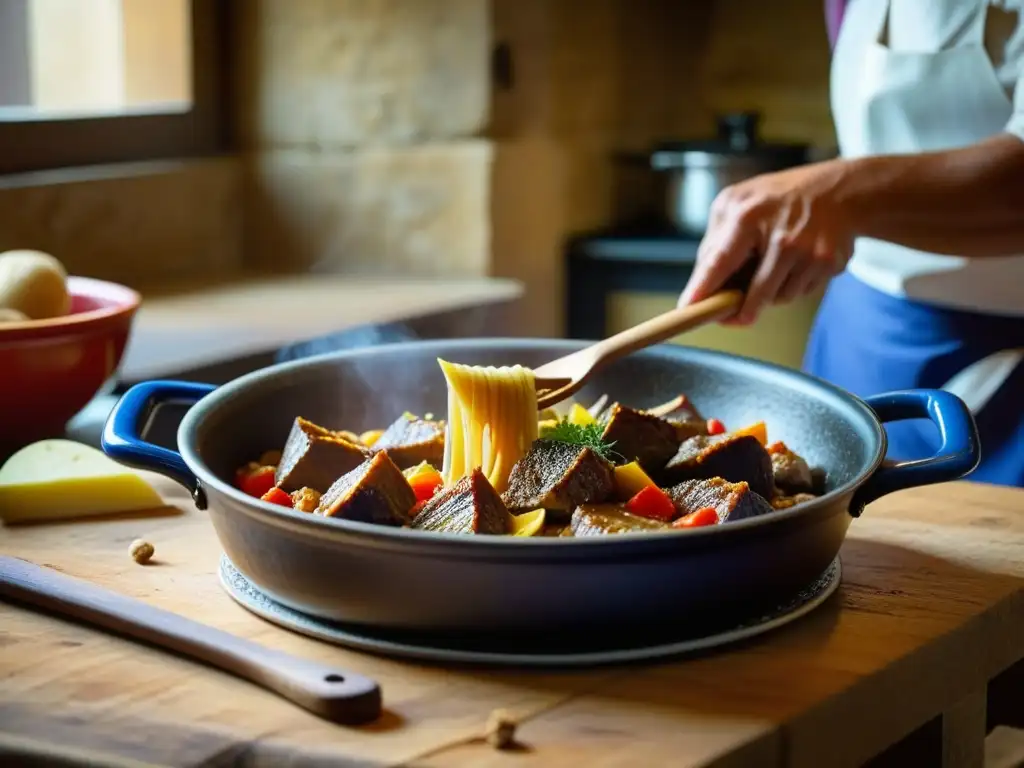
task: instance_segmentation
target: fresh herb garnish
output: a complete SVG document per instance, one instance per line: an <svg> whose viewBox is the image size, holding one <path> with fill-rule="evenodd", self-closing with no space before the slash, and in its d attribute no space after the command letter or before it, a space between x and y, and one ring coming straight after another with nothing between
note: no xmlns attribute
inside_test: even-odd
<svg viewBox="0 0 1024 768"><path fill-rule="evenodd" d="M622 457L611 449L616 443L604 441L603 436L604 426L599 423L594 423L582 425L569 422L567 418L564 418L552 426L541 428L540 439L555 442L560 442L587 447L607 460L612 461Z"/></svg>

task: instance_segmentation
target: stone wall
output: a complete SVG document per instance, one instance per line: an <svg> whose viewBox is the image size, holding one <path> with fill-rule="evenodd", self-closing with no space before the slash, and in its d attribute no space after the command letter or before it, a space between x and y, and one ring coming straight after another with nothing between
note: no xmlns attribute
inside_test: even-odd
<svg viewBox="0 0 1024 768"><path fill-rule="evenodd" d="M768 5L749 0L692 3L664 0L249 0L238 3L236 68L238 133L246 170L245 252L255 263L269 268L438 275L496 275L523 279L528 290L523 315L509 332L546 335L562 333L563 294L562 251L566 236L659 206L657 179L615 160L616 152L645 149L659 139L709 135L715 111L756 108L766 112L765 134L830 143L826 88L827 54L820 8L803 0L784 0Z"/></svg>

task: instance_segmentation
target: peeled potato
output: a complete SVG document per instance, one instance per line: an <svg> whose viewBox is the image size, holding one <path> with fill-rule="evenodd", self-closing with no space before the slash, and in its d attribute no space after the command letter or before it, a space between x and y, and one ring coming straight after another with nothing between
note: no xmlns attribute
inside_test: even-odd
<svg viewBox="0 0 1024 768"><path fill-rule="evenodd" d="M62 264L54 257L42 252L27 250L16 250L0 254L0 309L17 310L29 319L37 320L66 315L70 308L70 299L66 284L66 272Z"/></svg>
<svg viewBox="0 0 1024 768"><path fill-rule="evenodd" d="M30 319L23 313L16 309L0 308L0 324L7 323L28 321Z"/></svg>

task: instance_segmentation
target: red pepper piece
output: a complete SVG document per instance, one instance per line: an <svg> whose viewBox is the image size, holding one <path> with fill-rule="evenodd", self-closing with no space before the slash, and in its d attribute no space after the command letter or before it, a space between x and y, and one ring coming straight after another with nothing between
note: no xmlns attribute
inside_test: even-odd
<svg viewBox="0 0 1024 768"><path fill-rule="evenodd" d="M723 434L727 431L724 425L719 419L713 418L707 420L707 429L709 435L718 435Z"/></svg>
<svg viewBox="0 0 1024 768"><path fill-rule="evenodd" d="M672 526L678 528L688 528L705 526L718 524L719 520L718 515L715 509L711 507L705 507L682 517L672 523Z"/></svg>
<svg viewBox="0 0 1024 768"><path fill-rule="evenodd" d="M265 501L289 508L293 507L291 496L281 489L275 486L261 496L261 500Z"/></svg>
<svg viewBox="0 0 1024 768"><path fill-rule="evenodd" d="M422 510L429 500L428 498L423 500L419 501L413 506L409 512L409 516L410 520L416 519L415 518Z"/></svg>
<svg viewBox="0 0 1024 768"><path fill-rule="evenodd" d="M651 519L669 522L676 516L677 512L675 505L665 491L654 485L644 487L626 503L627 510L633 514Z"/></svg>
<svg viewBox="0 0 1024 768"><path fill-rule="evenodd" d="M253 469L247 468L241 469L236 477L236 483L243 492L254 497L261 497L275 486L275 467L269 466L260 466Z"/></svg>
<svg viewBox="0 0 1024 768"><path fill-rule="evenodd" d="M426 501L433 497L437 491L443 484L443 477L435 470L429 468L418 473L407 479L415 494L417 501Z"/></svg>

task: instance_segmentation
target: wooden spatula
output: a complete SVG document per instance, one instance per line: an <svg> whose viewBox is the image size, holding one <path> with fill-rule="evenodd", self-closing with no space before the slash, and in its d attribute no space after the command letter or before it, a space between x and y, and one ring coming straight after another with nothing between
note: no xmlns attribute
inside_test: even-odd
<svg viewBox="0 0 1024 768"><path fill-rule="evenodd" d="M137 639L207 664L248 680L285 698L326 719L343 724L361 724L377 719L382 709L381 692L376 682L364 676L289 655L263 646L73 577L16 558L0 557L0 597L32 605L45 610Z"/></svg>
<svg viewBox="0 0 1024 768"><path fill-rule="evenodd" d="M671 310L576 352L533 369L538 397L538 409L547 408L571 396L580 390L594 372L602 366L622 357L708 323L728 318L738 311L757 267L757 259L751 258L727 282L721 291L703 300L684 307Z"/></svg>

